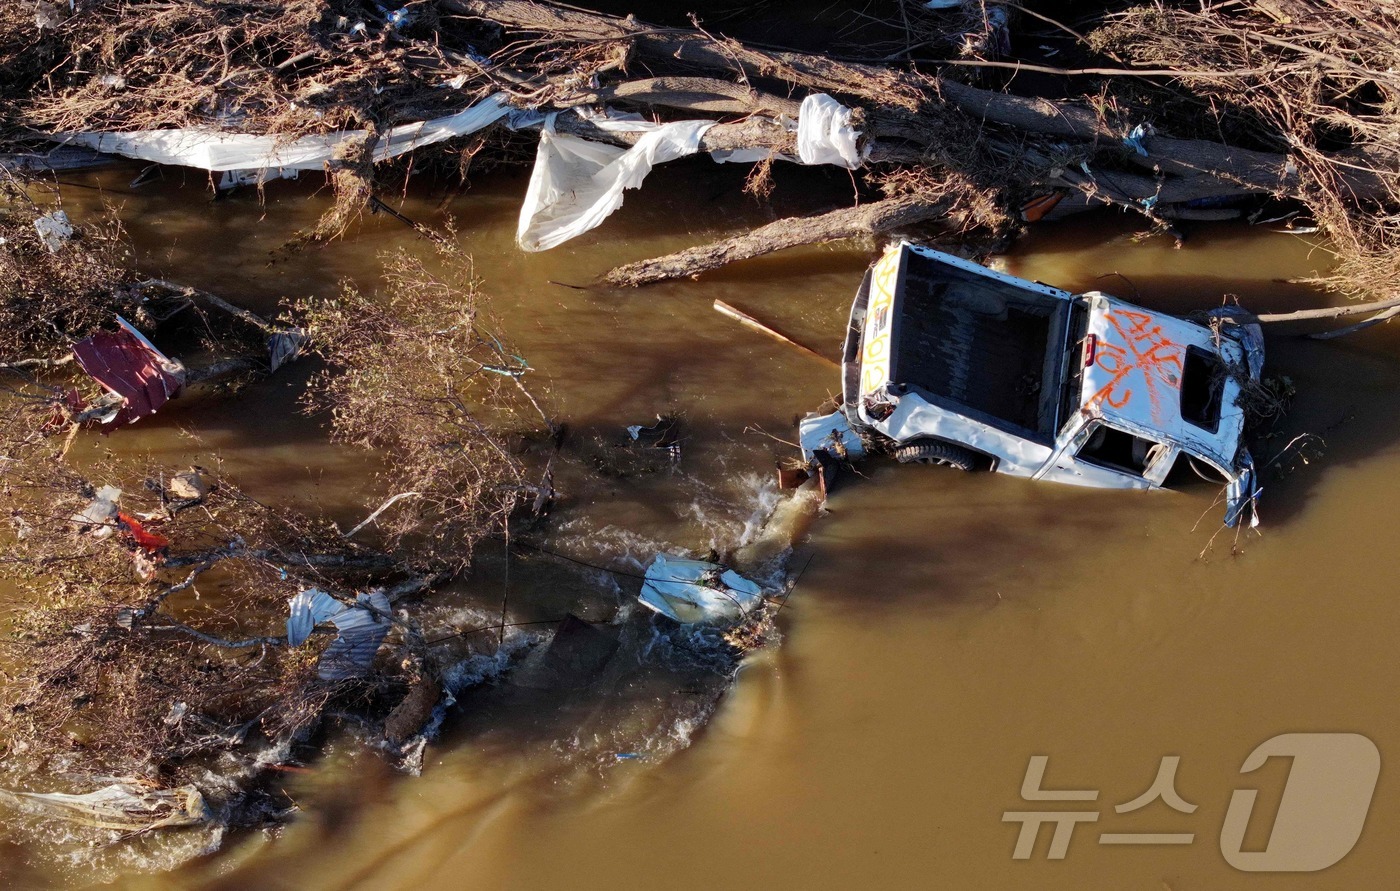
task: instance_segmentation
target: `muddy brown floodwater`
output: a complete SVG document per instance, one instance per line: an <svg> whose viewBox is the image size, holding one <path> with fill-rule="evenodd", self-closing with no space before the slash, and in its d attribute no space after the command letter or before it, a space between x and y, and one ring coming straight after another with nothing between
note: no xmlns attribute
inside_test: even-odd
<svg viewBox="0 0 1400 891"><path fill-rule="evenodd" d="M995 476L873 462L838 492L797 556L807 567L779 622L783 639L751 655L727 690L679 660L607 695L528 696L505 685L464 692L417 778L398 774L346 737L283 784L303 812L280 832L233 835L215 852L162 872L193 852L174 839L153 841L127 859L51 845L43 860L12 838L0 852L0 869L17 886L108 880L143 888L846 888L1393 888L1392 841L1400 830L1400 723L1394 698L1400 552L1391 538L1400 500L1400 375L1395 333L1384 326L1331 343L1270 336L1268 370L1289 375L1299 393L1284 432L1255 451L1265 463L1299 432L1326 440L1307 462L1286 456L1265 470L1262 535L1214 535L1221 511L1208 487L1182 493L1091 492ZM586 438L676 410L685 416L686 438L678 471L625 479L571 478L543 544L592 563L633 568L659 548L731 548L775 500L770 469L783 448L755 430L791 439L793 419L839 387L830 368L740 328L710 308L718 297L833 355L869 251L851 246L808 249L641 291L571 291L618 262L650 256L762 219L732 172L688 162L660 170L598 231L546 254L522 255L511 243L524 176L498 175L453 198L412 190L399 209L430 225L451 213L498 313L556 414ZM210 203L198 176L127 191L128 171L82 180L109 190L64 188L64 202L79 223L105 200L117 204L148 270L266 309L280 298L330 293L340 277L372 284L382 249L428 246L393 218L372 216L351 239L293 255L277 248L327 206L309 184L273 184L262 206L251 196ZM1226 291L1260 311L1317 305L1327 298L1278 281L1326 266L1326 251L1301 238L1240 226L1199 226L1180 250L1164 237L1137 239L1130 220L1110 215L1037 230L1004 259L1010 272L1077 290L1097 288L1178 313L1215 305ZM378 495L370 459L326 444L317 421L299 416L293 404L310 369L303 364L230 400L179 405L109 440L82 439L76 450L151 450L163 461L214 460L250 492L353 520ZM1263 848L1287 769L1277 760L1246 776L1239 769L1256 745L1285 732L1355 732L1374 740L1384 765L1363 834L1349 856L1320 874L1244 874L1225 862L1218 839L1233 790L1261 789L1247 844ZM487 553L476 586L486 604L508 583L513 618L549 617L568 609L603 619L635 592L635 580L535 561ZM1064 860L1047 860L1048 826L1029 860L1013 860L1019 828L1006 811L1093 810L1098 822L1077 825ZM1149 788L1163 756L1179 756L1175 790L1198 809L1187 815L1159 801L1127 814L1114 810ZM1098 790L1096 801L1023 802L1020 792L1031 756L1049 756L1044 788ZM1189 845L1103 845L1099 833L1194 833Z"/></svg>

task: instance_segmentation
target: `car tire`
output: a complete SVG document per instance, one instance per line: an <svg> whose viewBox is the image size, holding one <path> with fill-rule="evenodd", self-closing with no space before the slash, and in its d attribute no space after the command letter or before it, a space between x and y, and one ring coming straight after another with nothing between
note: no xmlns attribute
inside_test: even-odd
<svg viewBox="0 0 1400 891"><path fill-rule="evenodd" d="M983 463L981 456L969 449L950 443L928 440L922 440L897 446L894 452L896 459L901 463L914 463L949 466L965 471L973 471L979 468Z"/></svg>

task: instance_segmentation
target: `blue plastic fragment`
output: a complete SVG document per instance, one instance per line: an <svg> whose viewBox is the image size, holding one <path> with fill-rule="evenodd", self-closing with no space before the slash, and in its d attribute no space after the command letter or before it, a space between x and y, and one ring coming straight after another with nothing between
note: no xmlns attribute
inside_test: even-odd
<svg viewBox="0 0 1400 891"><path fill-rule="evenodd" d="M1155 132L1151 124L1142 123L1135 126L1122 140L1125 145L1132 148L1141 156L1148 156L1148 152L1141 142L1143 138L1153 135Z"/></svg>

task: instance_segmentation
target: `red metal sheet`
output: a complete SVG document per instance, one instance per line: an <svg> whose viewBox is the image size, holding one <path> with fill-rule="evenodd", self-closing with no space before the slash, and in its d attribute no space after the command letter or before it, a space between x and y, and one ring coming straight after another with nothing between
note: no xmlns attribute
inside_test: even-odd
<svg viewBox="0 0 1400 891"><path fill-rule="evenodd" d="M154 413L178 392L183 382L180 376L167 369L173 364L122 319L122 326L117 332L100 332L73 345L73 353L82 369L110 391L122 397L125 403L112 423L113 427L128 424Z"/></svg>

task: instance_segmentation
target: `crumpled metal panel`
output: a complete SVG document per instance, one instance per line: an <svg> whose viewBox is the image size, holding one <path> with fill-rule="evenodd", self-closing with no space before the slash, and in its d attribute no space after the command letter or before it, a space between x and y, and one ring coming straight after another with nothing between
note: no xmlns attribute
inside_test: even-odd
<svg viewBox="0 0 1400 891"><path fill-rule="evenodd" d="M348 607L325 592L313 588L301 591L289 601L289 616L286 623L288 643L292 646L299 646L307 640L315 626L330 619Z"/></svg>
<svg viewBox="0 0 1400 891"><path fill-rule="evenodd" d="M386 595L381 590L366 594L359 594L356 607L348 608L329 618L339 631L338 636L321 656L317 675L323 680L339 680L361 676L367 673L379 648L390 629L391 606Z"/></svg>
<svg viewBox="0 0 1400 891"><path fill-rule="evenodd" d="M682 624L701 623L723 624L737 622L763 603L762 589L755 583L714 563L658 554L646 569L644 583L639 598L643 605Z"/></svg>
<svg viewBox="0 0 1400 891"><path fill-rule="evenodd" d="M1227 503L1225 525L1232 528L1238 525L1247 513L1249 528L1257 528L1260 522L1257 504L1258 496L1262 490L1257 481L1257 476L1252 456L1248 450L1242 449L1236 463L1240 474L1231 480L1226 489Z"/></svg>
<svg viewBox="0 0 1400 891"><path fill-rule="evenodd" d="M809 414L799 422L799 441L804 459L809 462L815 460L815 451L825 451L837 459L857 460L865 456L865 449L858 434L853 430L844 412L839 411L824 415Z"/></svg>
<svg viewBox="0 0 1400 891"><path fill-rule="evenodd" d="M876 428L897 442L908 442L923 438L932 438L964 445L996 459L996 471L1014 476L1030 477L1053 455L1048 446L999 429L956 412L930 403L916 393L907 393L900 397L892 414L884 421L874 423Z"/></svg>
<svg viewBox="0 0 1400 891"><path fill-rule="evenodd" d="M73 345L73 354L84 371L111 392L122 398L123 404L109 423L113 425L125 425L153 414L179 391L184 381L183 367L165 356L124 319L117 317L121 328L115 332L100 332Z"/></svg>

